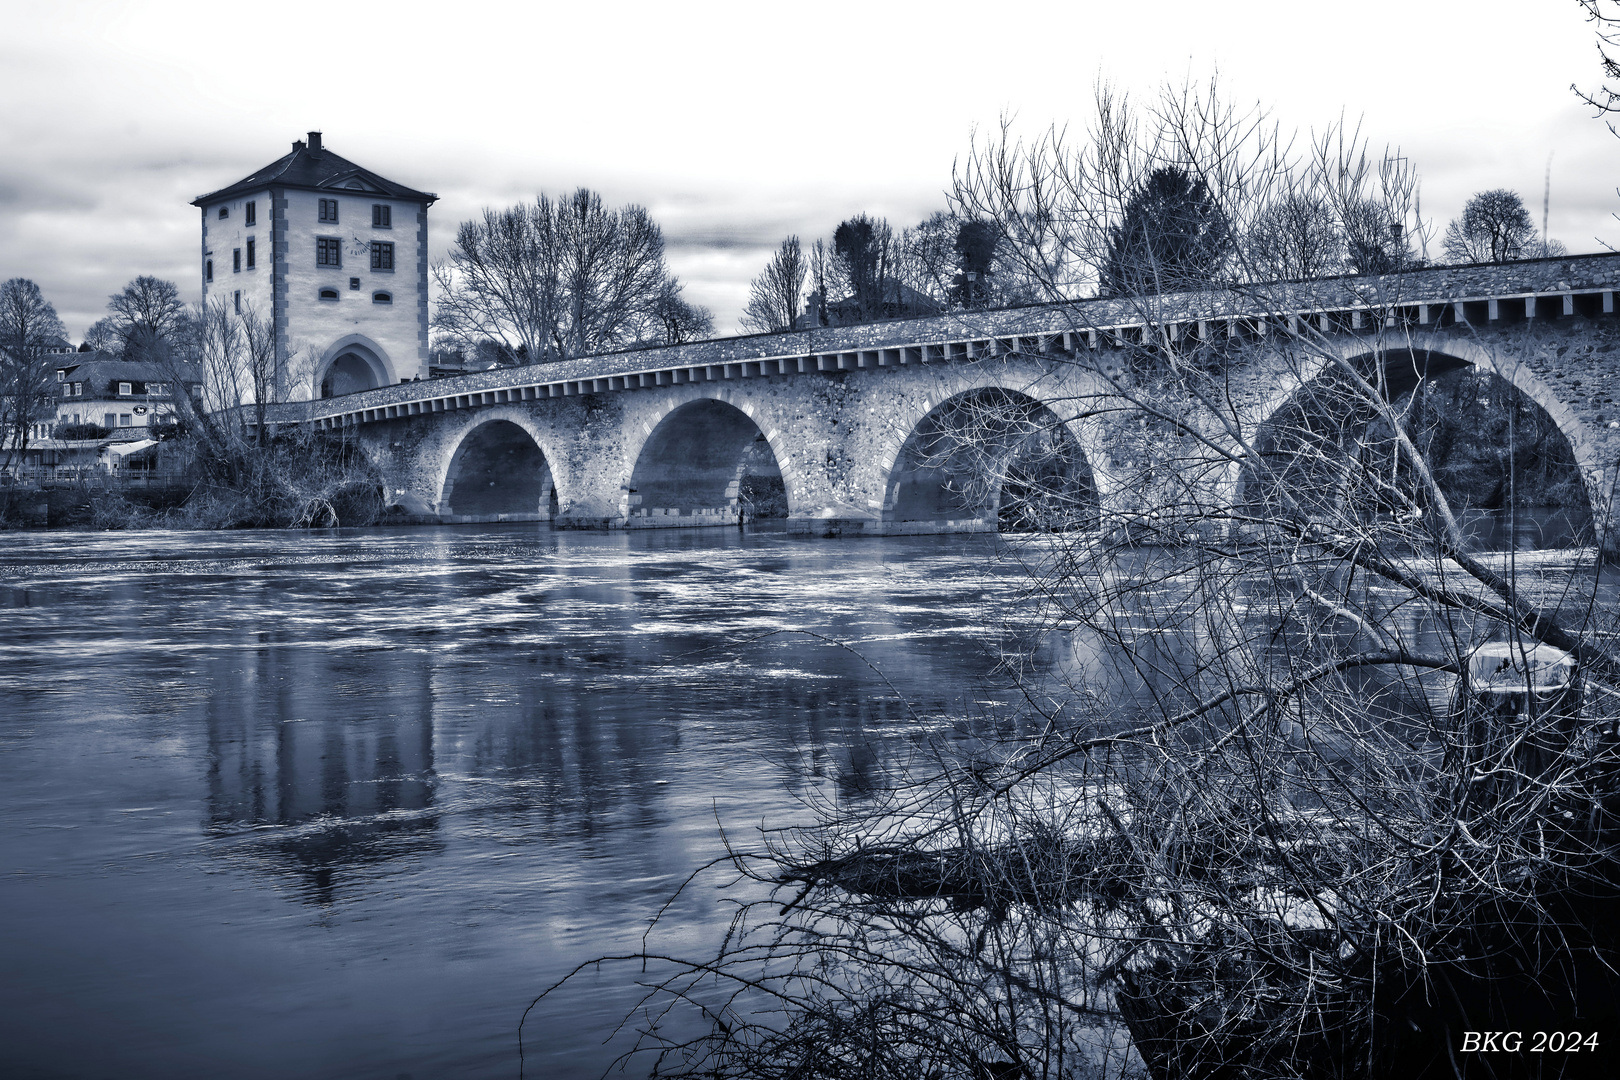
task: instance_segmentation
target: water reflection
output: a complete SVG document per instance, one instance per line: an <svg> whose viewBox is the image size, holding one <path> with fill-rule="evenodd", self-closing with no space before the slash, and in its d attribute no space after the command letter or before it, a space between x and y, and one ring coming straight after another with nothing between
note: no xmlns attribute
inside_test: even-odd
<svg viewBox="0 0 1620 1080"><path fill-rule="evenodd" d="M253 631L254 649L209 656L204 680L211 690L203 709L207 734L208 826L215 837L245 836L264 862L295 877L306 900L328 906L336 897L338 875L345 869L419 856L438 848L435 836L432 701L427 665L420 662L398 665L399 671L378 672L370 656L276 647L277 631ZM351 715L344 699L367 698L376 710L376 723ZM262 826L294 827L264 835ZM378 675L394 675L382 686Z"/></svg>
<svg viewBox="0 0 1620 1080"><path fill-rule="evenodd" d="M128 1076L302 1076L489 1075L509 1068L514 1017L532 994L583 958L637 942L645 920L693 867L721 852L717 823L735 831L796 818L802 798L861 799L951 716L967 727L1013 696L982 681L996 660L996 625L1017 592L980 538L929 537L856 544L813 543L765 533L554 534L539 527L473 527L319 534L7 536L0 550L0 791L0 856L8 864L0 945L19 974L0 990L0 1037L25 1066ZM600 1043L637 991L606 981L545 1021L541 1071L550 1076L596 1075L611 1056ZM677 942L722 932L729 913L703 892L665 915ZM89 1022L121 1033L90 1047L73 1035Z"/></svg>

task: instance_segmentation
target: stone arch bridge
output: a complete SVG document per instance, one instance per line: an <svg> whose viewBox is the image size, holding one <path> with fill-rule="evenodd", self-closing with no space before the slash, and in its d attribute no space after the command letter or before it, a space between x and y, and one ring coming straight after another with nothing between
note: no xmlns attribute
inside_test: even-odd
<svg viewBox="0 0 1620 1080"><path fill-rule="evenodd" d="M1142 342L1226 342L1223 395L1245 424L1260 425L1312 379L1276 345L1309 333L1320 355L1357 356L1380 347L1405 349L1426 362L1487 368L1521 389L1545 410L1571 445L1605 549L1620 552L1620 521L1607 512L1620 470L1620 320L1614 315L1620 256L1607 254L1263 287L1246 294L1188 294L1131 301L1105 300L728 339L398 385L272 410L273 423L307 422L352 433L384 471L389 502L446 521L547 519L566 527L639 528L730 524L773 499L793 531L833 535L995 530L1005 492L1019 483L1021 445L1009 444L978 467L996 472L974 494L931 454L956 406L987 401L1036 419L1077 488L1088 492L1101 520L1145 494L1132 485L1142 448L1130 407L1098 407L1148 377L1130 365ZM1214 414L1191 422L1218 428Z"/></svg>

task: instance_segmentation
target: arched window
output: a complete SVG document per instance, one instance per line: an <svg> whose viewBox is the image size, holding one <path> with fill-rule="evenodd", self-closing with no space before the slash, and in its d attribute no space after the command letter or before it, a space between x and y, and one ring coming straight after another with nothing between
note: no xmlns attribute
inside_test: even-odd
<svg viewBox="0 0 1620 1080"><path fill-rule="evenodd" d="M391 294L386 291L379 291L373 293L373 302L379 304L391 304L392 300Z"/></svg>
<svg viewBox="0 0 1620 1080"><path fill-rule="evenodd" d="M319 290L319 298L324 301L338 301L340 295L337 289L328 287L324 287Z"/></svg>

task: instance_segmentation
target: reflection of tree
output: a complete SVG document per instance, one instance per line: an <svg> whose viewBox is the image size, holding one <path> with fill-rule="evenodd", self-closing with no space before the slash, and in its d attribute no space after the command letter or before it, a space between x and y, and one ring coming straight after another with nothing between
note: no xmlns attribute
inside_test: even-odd
<svg viewBox="0 0 1620 1080"><path fill-rule="evenodd" d="M431 694L425 666L372 704L378 719L357 725L339 702L357 680L377 680L374 657L348 657L281 645L277 632L263 631L255 664L237 668L235 655L217 662L206 711L209 757L208 800L211 829L216 836L237 838L236 849L251 859L267 862L275 873L291 872L304 883L305 898L320 905L332 902L343 878L364 866L378 865L437 848ZM264 834L255 830L266 825L279 827Z"/></svg>

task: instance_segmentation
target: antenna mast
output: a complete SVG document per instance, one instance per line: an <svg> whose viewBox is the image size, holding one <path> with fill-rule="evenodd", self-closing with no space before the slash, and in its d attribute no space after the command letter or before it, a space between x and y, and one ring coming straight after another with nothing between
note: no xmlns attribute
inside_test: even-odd
<svg viewBox="0 0 1620 1080"><path fill-rule="evenodd" d="M1554 152L1549 152L1546 167L1544 186L1543 225L1541 238L1542 256L1548 255L1549 250L1548 226L1550 202L1550 170Z"/></svg>

